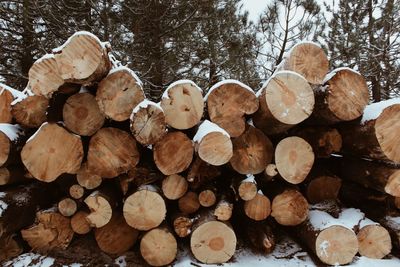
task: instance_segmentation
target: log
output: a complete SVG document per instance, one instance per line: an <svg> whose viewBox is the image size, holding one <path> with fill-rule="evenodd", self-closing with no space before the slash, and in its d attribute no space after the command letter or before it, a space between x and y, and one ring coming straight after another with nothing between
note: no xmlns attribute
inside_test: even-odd
<svg viewBox="0 0 400 267"><path fill-rule="evenodd" d="M146 233L141 240L140 245L140 252L146 262L152 266L162 266L170 264L177 256L177 243L175 237L166 227L159 228L153 229Z"/></svg>
<svg viewBox="0 0 400 267"><path fill-rule="evenodd" d="M276 238L270 222L266 221L257 221L251 220L246 217L240 216L235 224L235 232L242 235L243 240L245 241L248 246L256 252L265 255L272 253L274 251L276 242Z"/></svg>
<svg viewBox="0 0 400 267"><path fill-rule="evenodd" d="M201 159L211 165L218 166L225 164L231 159L233 152L233 146L229 134L223 129L218 126L218 125L207 120L204 120L199 127L197 132L192 141L195 143L195 149Z"/></svg>
<svg viewBox="0 0 400 267"><path fill-rule="evenodd" d="M253 199L257 194L258 188L257 189L257 184L254 176L252 175L247 175L247 178L243 180L239 183L238 189L238 193L241 199L245 201L248 201Z"/></svg>
<svg viewBox="0 0 400 267"><path fill-rule="evenodd" d="M280 141L276 147L275 152L275 163L279 173L283 179L292 184L298 184L304 181L313 166L315 157L311 146L305 140L301 138L296 136L291 136L293 137L288 137Z"/></svg>
<svg viewBox="0 0 400 267"><path fill-rule="evenodd" d="M251 200L245 202L244 205L244 210L247 217L256 221L260 221L265 219L270 215L271 211L271 204L269 199L259 190L256 196Z"/></svg>
<svg viewBox="0 0 400 267"><path fill-rule="evenodd" d="M343 152L354 155L399 164L400 162L400 142L396 134L400 129L400 101L393 99L372 104L367 106L364 111L363 116L359 122L349 123L340 128L340 130L343 140Z"/></svg>
<svg viewBox="0 0 400 267"><path fill-rule="evenodd" d="M135 243L138 237L139 231L129 226L126 222L122 214L116 213L108 223L104 226L100 228L95 228L94 234L96 241L100 249L105 253L117 256L122 254L128 251Z"/></svg>
<svg viewBox="0 0 400 267"><path fill-rule="evenodd" d="M339 153L341 151L342 143L342 137L337 129L324 126L315 126L311 127L307 127L298 129L291 132L292 135L298 136L302 138L310 144L313 149L316 158L326 158L335 153Z"/></svg>
<svg viewBox="0 0 400 267"><path fill-rule="evenodd" d="M105 120L105 116L100 110L94 96L88 93L80 93L72 95L68 98L63 108L63 120L65 124L66 128L79 135L84 136L90 136L96 133L103 125Z"/></svg>
<svg viewBox="0 0 400 267"><path fill-rule="evenodd" d="M214 166L207 163L197 156L195 156L195 158L190 166L189 171L188 169L187 179L191 188L197 190L195 189L199 189L202 186L207 184L211 181L218 177L221 173L217 166Z"/></svg>
<svg viewBox="0 0 400 267"><path fill-rule="evenodd" d="M63 121L63 108L66 102L69 97L69 95L61 93L57 91L57 92L53 94L53 96L49 99L49 103L46 112L46 121L52 123L57 123Z"/></svg>
<svg viewBox="0 0 400 267"><path fill-rule="evenodd" d="M114 128L101 128L90 140L87 161L89 171L102 177L103 178L112 178L124 173L135 167L139 161L139 151L138 151L135 139L127 132Z"/></svg>
<svg viewBox="0 0 400 267"><path fill-rule="evenodd" d="M117 205L117 195L113 192L112 188L103 187L101 190L97 190L92 193L86 197L84 201L90 210L90 214L86 218L89 223L91 227L100 228L107 224L111 220L113 213L113 209L115 209Z"/></svg>
<svg viewBox="0 0 400 267"><path fill-rule="evenodd" d="M227 131L231 137L239 137L245 130L245 120L244 116L252 114L257 111L259 105L253 90L249 87L235 80L226 80L216 84L210 88L205 98L207 105L208 113L211 121Z"/></svg>
<svg viewBox="0 0 400 267"><path fill-rule="evenodd" d="M78 199L82 198L85 192L84 188L81 185L77 184L73 184L69 189L69 195L74 199Z"/></svg>
<svg viewBox="0 0 400 267"><path fill-rule="evenodd" d="M315 105L311 120L317 124L332 124L344 121L350 121L356 119L361 116L363 111L369 100L369 94L367 84L363 76L349 68L339 68L334 70L325 77L324 82L324 86L318 87L314 90L315 96Z"/></svg>
<svg viewBox="0 0 400 267"><path fill-rule="evenodd" d="M53 93L57 91L64 83L64 80L59 70L57 60L53 54L46 54L34 62L29 70L28 75L29 78L28 87L35 95L43 96L49 99L52 97Z"/></svg>
<svg viewBox="0 0 400 267"><path fill-rule="evenodd" d="M395 217L390 215L386 216L379 221L381 224L383 226L389 231L394 249L392 252L396 254L398 256L400 255L399 250L400 252L400 216L398 213Z"/></svg>
<svg viewBox="0 0 400 267"><path fill-rule="evenodd" d="M146 99L141 102L134 108L130 117L130 129L135 138L140 144L145 145L152 145L164 137L167 132L166 124L166 120L164 112L159 105Z"/></svg>
<svg viewBox="0 0 400 267"><path fill-rule="evenodd" d="M214 210L214 213L213 213L217 220L222 221L228 221L231 219L233 211L233 204L231 200L228 195L224 194L222 194Z"/></svg>
<svg viewBox="0 0 400 267"><path fill-rule="evenodd" d="M187 80L180 80L173 83L167 87L162 96L160 104L165 114L165 118L168 125L176 129L183 130L191 128L199 123L202 117L204 108L204 102L202 94L203 92L193 81Z"/></svg>
<svg viewBox="0 0 400 267"><path fill-rule="evenodd" d="M307 199L310 203L315 204L327 200L333 200L338 198L340 190L342 184L342 180L338 177L333 175L322 175L309 178L307 180L304 186L305 188L304 192Z"/></svg>
<svg viewBox="0 0 400 267"><path fill-rule="evenodd" d="M271 216L280 224L286 226L293 226L298 225L302 223L307 219L308 213L308 203L304 196L297 190L289 189L275 196L272 202L271 209Z"/></svg>
<svg viewBox="0 0 400 267"><path fill-rule="evenodd" d="M264 179L267 181L273 181L274 179L278 174L278 172L275 164L268 164L264 171Z"/></svg>
<svg viewBox="0 0 400 267"><path fill-rule="evenodd" d="M285 57L282 62L282 69L287 70L293 71L301 75L311 84L322 84L325 77L328 71L329 65L327 56L322 48L318 44L311 42L300 42L292 47Z"/></svg>
<svg viewBox="0 0 400 267"><path fill-rule="evenodd" d="M164 200L158 192L157 188L150 186L143 186L138 188L138 190L129 196L125 201L123 207L123 214L128 225L134 228L142 231L146 231L158 227L162 223L165 218L166 214L166 205Z"/></svg>
<svg viewBox="0 0 400 267"><path fill-rule="evenodd" d="M165 175L177 174L187 169L192 161L193 155L194 150L192 142L184 133L180 132L171 132L166 135L155 144L153 151L153 155L154 161L158 169Z"/></svg>
<svg viewBox="0 0 400 267"><path fill-rule="evenodd" d="M0 170L0 186L12 185L17 184L23 183L31 181L31 177L26 173L24 169L19 166L12 165L14 166L1 167Z"/></svg>
<svg viewBox="0 0 400 267"><path fill-rule="evenodd" d="M162 189L164 196L168 199L172 200L176 200L184 196L188 188L188 184L185 178L177 174L173 174L168 176L162 181Z"/></svg>
<svg viewBox="0 0 400 267"><path fill-rule="evenodd" d="M111 64L108 56L109 48L106 44L101 42L96 36L88 32L81 31L74 34L61 46L53 50L54 55L60 75L64 81L78 84L89 85L103 78L107 74L111 67Z"/></svg>
<svg viewBox="0 0 400 267"><path fill-rule="evenodd" d="M204 207L209 207L213 206L216 202L217 198L216 194L215 189L210 188L202 190L199 194L198 197L198 198L200 205Z"/></svg>
<svg viewBox="0 0 400 267"><path fill-rule="evenodd" d="M133 109L142 101L146 98L142 88L142 84L140 80L133 71L126 67L120 67L115 69L114 69L99 83L96 95L96 99L100 109L106 116L106 117L116 121L123 121L129 119Z"/></svg>
<svg viewBox="0 0 400 267"><path fill-rule="evenodd" d="M5 236L0 238L0 262L1 262L5 263L6 261L18 256L23 253L23 247L20 242L16 240L15 235L8 235L10 236Z"/></svg>
<svg viewBox="0 0 400 267"><path fill-rule="evenodd" d="M56 124L50 123L44 123L37 131L25 144L21 152L21 158L24 165L31 174L37 179L41 181L48 182L54 181L59 176L64 173L69 173L74 174L79 170L83 157L83 148L81 138L70 133L62 127Z"/></svg>
<svg viewBox="0 0 400 267"><path fill-rule="evenodd" d="M198 198L198 194L194 192L190 191L188 191L185 195L178 200L178 203L179 209L182 213L187 214L191 214L196 212L200 207L199 199Z"/></svg>
<svg viewBox="0 0 400 267"><path fill-rule="evenodd" d="M41 126L46 120L46 111L49 105L49 99L43 96L39 95L31 95L33 96L28 96L24 99L17 103L12 106L12 114L16 122L22 126L28 128L37 128Z"/></svg>
<svg viewBox="0 0 400 267"><path fill-rule="evenodd" d="M25 133L19 125L5 124L0 124L0 167L4 167L13 163L20 163L20 152L23 144L25 140Z"/></svg>
<svg viewBox="0 0 400 267"><path fill-rule="evenodd" d="M92 227L91 226L89 222L87 220L87 215L88 217L90 213L85 211L77 211L71 218L71 222L70 220L71 227L75 233L82 235L86 234L90 232Z"/></svg>
<svg viewBox="0 0 400 267"><path fill-rule="evenodd" d="M0 123L12 123L13 116L12 113L12 105L11 105L14 99L13 95L10 91L5 88L0 83Z"/></svg>
<svg viewBox="0 0 400 267"><path fill-rule="evenodd" d="M173 216L173 218L172 222L174 230L177 235L182 238L189 236L191 233L191 229L195 219L190 218L188 215L181 214L177 214Z"/></svg>
<svg viewBox="0 0 400 267"><path fill-rule="evenodd" d="M268 137L264 135L262 131L257 129L250 125L241 136L232 139L233 147L233 155L230 161L232 168L236 171L241 174L258 174L265 170L266 166L271 162L273 154L273 146L271 142Z"/></svg>
<svg viewBox="0 0 400 267"><path fill-rule="evenodd" d="M89 170L87 162L83 162L81 166L77 173L77 182L83 187L89 190L94 189L100 186L102 182L102 179L100 175L94 173L90 170Z"/></svg>
<svg viewBox="0 0 400 267"><path fill-rule="evenodd" d="M77 210L77 204L73 199L69 198L65 198L58 202L58 210L62 216L69 217L75 214Z"/></svg>
<svg viewBox="0 0 400 267"><path fill-rule="evenodd" d="M312 113L314 106L314 94L312 89L306 80L299 74L289 71L279 71L274 74L263 86L261 90L257 94L258 100L259 98L260 107L252 117L255 127L261 130L268 135L275 135L284 132L308 118Z"/></svg>
<svg viewBox="0 0 400 267"><path fill-rule="evenodd" d="M237 240L235 233L231 226L226 222L217 221L212 214L206 213L201 213L192 228L192 234L190 238L190 248L195 258L201 262L207 264L217 264L226 262L235 254Z"/></svg>
<svg viewBox="0 0 400 267"><path fill-rule="evenodd" d="M359 254L366 257L376 259L381 259L388 255L391 252L392 246L390 235L386 229L380 225L376 223L364 226L358 231L357 236L358 241L359 245Z"/></svg>

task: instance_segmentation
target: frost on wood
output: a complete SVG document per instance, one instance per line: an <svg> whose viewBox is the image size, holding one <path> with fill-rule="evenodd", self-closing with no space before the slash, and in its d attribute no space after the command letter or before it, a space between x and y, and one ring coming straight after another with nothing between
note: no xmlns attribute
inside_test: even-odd
<svg viewBox="0 0 400 267"><path fill-rule="evenodd" d="M368 121L376 119L380 116L384 109L392 105L396 104L400 104L400 98L396 98L388 100L382 101L368 105L365 107L361 121L361 125Z"/></svg>
<svg viewBox="0 0 400 267"><path fill-rule="evenodd" d="M67 41L62 44L62 45L58 47L53 49L52 51L54 54L59 53L70 43L72 39L79 35L88 35L99 43L103 49L110 45L108 42L101 42L99 38L95 35L89 32L85 31L79 31L77 32L76 32L71 36L67 39Z"/></svg>
<svg viewBox="0 0 400 267"><path fill-rule="evenodd" d="M209 121L210 120L205 120L200 126L195 136L193 137L193 141L196 142L200 143L203 138L204 137L208 134L212 132L219 132L225 135L229 138L230 138L229 134L223 129L216 124Z"/></svg>

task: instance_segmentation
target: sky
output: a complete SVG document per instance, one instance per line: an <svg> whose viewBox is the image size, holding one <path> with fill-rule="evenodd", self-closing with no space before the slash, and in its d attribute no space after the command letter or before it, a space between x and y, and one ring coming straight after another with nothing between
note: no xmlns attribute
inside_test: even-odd
<svg viewBox="0 0 400 267"><path fill-rule="evenodd" d="M266 7L267 7L268 3L273 2L270 0L242 0L241 3L242 5L243 3L243 9L248 11L249 13L249 19L253 21L253 22L257 22L259 16Z"/></svg>

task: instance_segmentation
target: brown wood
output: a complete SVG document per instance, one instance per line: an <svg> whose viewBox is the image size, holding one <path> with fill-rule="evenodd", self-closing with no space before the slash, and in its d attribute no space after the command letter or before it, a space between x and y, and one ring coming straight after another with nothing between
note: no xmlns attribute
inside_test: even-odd
<svg viewBox="0 0 400 267"><path fill-rule="evenodd" d="M271 204L269 199L260 191L259 191L255 197L251 200L245 202L244 205L244 210L247 217L256 221L260 221L265 219L270 215L271 211Z"/></svg>
<svg viewBox="0 0 400 267"><path fill-rule="evenodd" d="M32 181L30 176L21 166L11 165L13 166L1 167L0 170L0 186L11 185L22 183L26 183Z"/></svg>
<svg viewBox="0 0 400 267"><path fill-rule="evenodd" d="M12 123L13 116L12 113L12 107L11 103L13 102L14 98L12 93L1 85L0 83L0 123Z"/></svg>
<svg viewBox="0 0 400 267"><path fill-rule="evenodd" d="M200 207L199 199L198 198L198 194L194 192L188 191L185 195L178 200L178 204L179 208L180 211L186 214L191 214L196 212Z"/></svg>
<svg viewBox="0 0 400 267"><path fill-rule="evenodd" d="M57 248L66 249L70 243L73 237L74 233L70 225L70 219L61 215L55 211L47 210L49 211L39 211L36 215L37 221L34 225L27 229L21 230L22 237L29 245L34 251L41 252L47 252Z"/></svg>
<svg viewBox="0 0 400 267"><path fill-rule="evenodd" d="M24 99L17 103L12 106L12 114L16 122L24 127L29 128L37 128L41 126L46 120L46 111L49 104L49 99L43 96L39 95L31 95L33 96L28 96Z"/></svg>
<svg viewBox="0 0 400 267"><path fill-rule="evenodd" d="M292 131L292 134L298 136L302 138L310 144L313 149L316 158L325 158L329 157L332 153L338 153L341 151L342 143L342 137L337 129L324 126L313 126L311 127L307 127Z"/></svg>
<svg viewBox="0 0 400 267"><path fill-rule="evenodd" d="M179 214L172 216L174 217L172 221L173 221L173 227L175 232L179 237L183 238L188 236L191 234L191 230L194 220L188 216L183 214Z"/></svg>
<svg viewBox="0 0 400 267"><path fill-rule="evenodd" d="M238 187L238 191L239 195L242 200L247 201L251 200L257 195L258 187L257 189L257 184L254 178L254 176L247 176L249 177L241 181Z"/></svg>
<svg viewBox="0 0 400 267"><path fill-rule="evenodd" d="M221 174L221 171L217 168L219 167L211 165L200 159L200 157L196 156L195 157L195 158L190 166L189 171L188 169L187 179L191 188L196 189L197 189L213 180Z"/></svg>
<svg viewBox="0 0 400 267"><path fill-rule="evenodd" d="M198 124L202 118L204 106L204 102L201 89L193 82L188 80L179 80L168 86L161 99L161 106L164 111L167 124L173 128L181 130L188 129Z"/></svg>
<svg viewBox="0 0 400 267"><path fill-rule="evenodd" d="M391 252L395 254L398 256L400 255L399 250L400 252L400 215L398 212L397 214L392 216L390 215L386 216L379 221L382 226L386 228L389 232L391 236L392 244L394 248Z"/></svg>
<svg viewBox="0 0 400 267"><path fill-rule="evenodd" d="M190 238L190 247L193 254L196 259L203 263L210 264L217 264L226 262L235 254L237 240L235 232L229 224L225 222L217 221L210 213L204 213L199 215L199 219L195 223L192 228L192 234Z"/></svg>
<svg viewBox="0 0 400 267"><path fill-rule="evenodd" d="M227 80L213 86L205 97L206 98L208 113L211 121L215 123L228 132L231 137L239 137L245 130L245 120L244 116L252 114L257 111L259 105L256 97L253 91L245 85L233 80Z"/></svg>
<svg viewBox="0 0 400 267"><path fill-rule="evenodd" d="M96 241L100 249L105 253L117 256L122 254L128 251L135 243L138 237L139 231L129 226L126 222L122 214L115 213L109 223L104 226L100 228L95 228L94 234Z"/></svg>
<svg viewBox="0 0 400 267"><path fill-rule="evenodd" d="M272 76L263 87L258 95L260 107L256 113L252 117L254 125L268 135L274 135L284 132L308 118L312 113L314 106L314 97L313 90L305 79L301 76L293 72L283 71L279 71Z"/></svg>
<svg viewBox="0 0 400 267"><path fill-rule="evenodd" d="M308 203L304 196L297 190L289 189L278 195L274 197L271 207L271 216L280 224L286 226L292 226L299 225L307 219L308 213Z"/></svg>
<svg viewBox="0 0 400 267"><path fill-rule="evenodd" d="M177 244L176 240L174 236L167 228L163 227L164 228L159 228L153 229L146 233L141 240L140 245L140 252L146 262L152 266L162 266L170 264L177 256Z"/></svg>
<svg viewBox="0 0 400 267"><path fill-rule="evenodd" d="M176 200L182 197L186 192L188 188L188 184L185 178L177 174L173 174L168 176L162 181L162 189L164 196L168 199L172 200Z"/></svg>
<svg viewBox="0 0 400 267"><path fill-rule="evenodd" d="M233 203L227 199L223 194L221 198L217 203L213 213L217 220L222 221L227 221L231 219L233 211Z"/></svg>
<svg viewBox="0 0 400 267"><path fill-rule="evenodd" d="M25 133L22 128L18 125L6 124L2 124L0 127L0 167L4 167L13 164L20 164L20 152L25 142L26 138Z"/></svg>
<svg viewBox="0 0 400 267"><path fill-rule="evenodd" d="M82 198L85 192L84 188L81 185L77 184L73 184L69 189L69 195L74 199L78 199Z"/></svg>
<svg viewBox="0 0 400 267"><path fill-rule="evenodd" d="M310 203L315 204L327 200L333 200L338 198L339 192L342 184L342 180L338 177L333 175L323 175L319 176L315 176L305 183L305 194L307 199Z"/></svg>
<svg viewBox="0 0 400 267"><path fill-rule="evenodd" d="M303 76L310 84L322 84L326 74L328 73L329 64L327 56L322 48L318 45L314 43L308 42L302 42L294 46L283 60L282 69L288 70L296 72Z"/></svg>
<svg viewBox="0 0 400 267"><path fill-rule="evenodd" d="M101 110L107 117L116 121L123 121L129 119L133 109L145 98L141 83L137 76L133 72L133 71L125 67L122 67L112 72L99 83L96 95L96 99Z"/></svg>
<svg viewBox="0 0 400 267"><path fill-rule="evenodd" d="M83 162L81 166L77 173L77 177L76 177L79 184L80 185L85 188L89 190L94 189L100 186L102 182L102 179L100 175L96 174L90 170L89 171L87 162Z"/></svg>
<svg viewBox="0 0 400 267"><path fill-rule="evenodd" d="M109 48L104 45L97 37L90 33L86 32L76 32L59 48L53 50L54 55L56 60L60 75L64 81L79 84L88 85L100 80L100 79L106 75L111 67L111 63L108 56Z"/></svg>
<svg viewBox="0 0 400 267"><path fill-rule="evenodd" d="M36 95L45 96L43 97L49 98L64 84L64 80L59 70L57 62L53 54L46 54L41 58L35 61L29 70L28 74L29 78L28 88Z"/></svg>
<svg viewBox="0 0 400 267"><path fill-rule="evenodd" d="M340 128L341 133L343 140L343 151L350 154L400 164L400 141L397 134L400 130L400 104L395 104L384 109L376 119L367 120L363 122L359 122L349 123Z"/></svg>
<svg viewBox="0 0 400 267"><path fill-rule="evenodd" d="M257 129L250 125L243 134L236 138L232 139L233 147L233 155L230 161L232 168L241 174L257 174L263 172L268 164L271 163L272 158L273 154L273 146L271 142L268 137L264 135L262 131Z"/></svg>
<svg viewBox="0 0 400 267"><path fill-rule="evenodd" d="M154 147L153 152L154 161L158 169L165 175L177 174L187 169L192 161L193 155L194 150L192 142L184 133L180 132L173 132L169 133L157 142Z"/></svg>
<svg viewBox="0 0 400 267"><path fill-rule="evenodd" d="M203 190L199 193L198 198L200 205L204 207L209 207L213 206L216 202L217 198L215 190L210 189L207 189Z"/></svg>
<svg viewBox="0 0 400 267"><path fill-rule="evenodd" d="M70 220L71 227L75 233L82 235L86 234L90 232L92 227L90 225L86 218L91 213L84 211L77 211L71 218L71 222Z"/></svg>
<svg viewBox="0 0 400 267"><path fill-rule="evenodd" d="M130 117L130 128L132 133L137 141L143 145L153 145L164 136L167 132L165 115L162 109L156 103L146 100L142 100L134 109Z"/></svg>
<svg viewBox="0 0 400 267"><path fill-rule="evenodd" d="M6 261L18 256L23 253L23 247L21 243L17 241L13 235L8 235L10 236L5 236L0 238L0 262L1 262L5 263Z"/></svg>
<svg viewBox="0 0 400 267"><path fill-rule="evenodd" d="M264 171L264 177L266 181L270 181L274 180L274 178L278 175L278 171L275 164L268 164Z"/></svg>
<svg viewBox="0 0 400 267"><path fill-rule="evenodd" d="M113 209L115 209L117 200L115 195L111 188L103 188L99 191L98 189L85 198L84 202L85 202L87 206L90 210L90 214L86 218L89 223L91 227L100 228L107 224L111 220L113 212Z"/></svg>
<svg viewBox="0 0 400 267"><path fill-rule="evenodd" d="M100 110L98 106L94 96L88 93L79 93L73 95L68 98L63 108L63 120L67 128L73 132L79 135L84 136L90 136L97 132L103 125L105 120L105 116Z"/></svg>
<svg viewBox="0 0 400 267"><path fill-rule="evenodd" d="M64 199L58 202L58 210L62 216L69 217L75 214L77 210L77 204L73 199L69 198L64 198Z"/></svg>
<svg viewBox="0 0 400 267"><path fill-rule="evenodd" d="M83 148L81 138L70 133L62 127L56 124L50 123L42 125L33 138L27 141L21 152L21 158L23 163L29 172L38 180L48 182L54 181L57 177L64 173L75 173L79 170L83 157Z"/></svg>
<svg viewBox="0 0 400 267"><path fill-rule="evenodd" d="M250 220L246 218L241 218L242 222L240 224L241 228L236 231L243 232L243 237L245 241L247 241L251 248L255 250L255 251L264 255L270 254L274 251L276 242L276 238L273 231L272 227L268 221L256 221Z"/></svg>
<svg viewBox="0 0 400 267"><path fill-rule="evenodd" d="M138 151L135 139L127 132L114 128L102 128L94 135L92 137L89 144L89 148L87 160L89 172L99 175L103 178L112 178L128 171L136 166L139 161L139 151Z"/></svg>
<svg viewBox="0 0 400 267"><path fill-rule="evenodd" d="M280 141L276 147L275 152L275 163L279 173L283 179L292 184L298 184L304 181L313 166L315 157L311 146L305 140L301 138L296 136L291 136L293 137L288 137Z"/></svg>
<svg viewBox="0 0 400 267"><path fill-rule="evenodd" d="M363 227L358 231L357 236L358 241L359 245L359 252L361 256L364 256L369 258L380 259L384 257L390 253L392 248L391 238L389 232L385 228L378 224L370 224L372 225L367 225Z"/></svg>
<svg viewBox="0 0 400 267"><path fill-rule="evenodd" d="M165 218L166 214L166 205L164 200L160 194L159 194L157 189L152 186L143 186L138 188L138 190L129 196L125 201L123 207L123 214L127 223L134 228L142 231L146 231L158 227L162 223Z"/></svg>
<svg viewBox="0 0 400 267"><path fill-rule="evenodd" d="M328 76L328 80L324 81L325 85L317 88L314 90L315 96L315 106L312 118L316 123L322 124L332 124L343 121L350 121L356 119L361 116L363 111L369 100L369 96L367 84L363 76L347 68L341 68L333 71Z"/></svg>

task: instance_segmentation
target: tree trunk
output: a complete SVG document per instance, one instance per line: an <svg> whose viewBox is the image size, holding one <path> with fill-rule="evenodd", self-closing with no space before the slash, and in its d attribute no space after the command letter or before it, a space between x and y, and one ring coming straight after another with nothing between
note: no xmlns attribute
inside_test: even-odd
<svg viewBox="0 0 400 267"><path fill-rule="evenodd" d="M257 94L259 99L260 107L256 113L252 117L254 125L268 135L274 135L284 132L308 118L312 113L314 106L314 97L313 90L304 78L296 73L285 71L275 73Z"/></svg>
<svg viewBox="0 0 400 267"><path fill-rule="evenodd" d="M235 80L228 80L216 84L211 88L205 98L207 102L208 113L211 120L229 133L230 137L239 137L245 130L245 120L244 116L252 114L257 111L259 105L256 97L252 89L245 85Z"/></svg>
<svg viewBox="0 0 400 267"><path fill-rule="evenodd" d="M18 239L17 241L14 235L10 235L6 236L0 237L0 262L1 262L5 263L6 261L18 256L23 253L23 247L21 243Z"/></svg>
<svg viewBox="0 0 400 267"><path fill-rule="evenodd" d="M203 115L204 106L204 102L201 89L193 82L188 80L179 80L170 85L165 91L161 100L161 106L164 111L167 124L176 129L183 130L191 128L199 123Z"/></svg>
<svg viewBox="0 0 400 267"><path fill-rule="evenodd" d="M297 190L289 189L275 196L272 202L271 209L271 216L280 224L286 226L293 226L298 225L302 223L307 219L308 215L308 203L304 196Z"/></svg>
<svg viewBox="0 0 400 267"><path fill-rule="evenodd" d="M339 194L342 183L342 181L339 177L332 175L317 175L307 179L304 184L304 191L308 201L312 204L314 204L328 200L333 200L337 199Z"/></svg>
<svg viewBox="0 0 400 267"><path fill-rule="evenodd" d="M378 224L373 223L362 227L357 233L357 237L359 244L359 254L366 257L376 259L381 259L386 256L391 252L392 247L391 238L389 232L385 228Z"/></svg>
<svg viewBox="0 0 400 267"><path fill-rule="evenodd" d="M16 122L24 127L29 128L37 128L41 126L46 120L46 111L49 104L49 99L43 96L39 95L34 95L32 96L27 96L26 98L12 106L12 113L14 118Z"/></svg>
<svg viewBox="0 0 400 267"><path fill-rule="evenodd" d="M164 196L168 199L172 200L176 200L184 196L187 191L188 187L188 184L185 178L177 174L173 174L166 177L162 182L162 189Z"/></svg>

